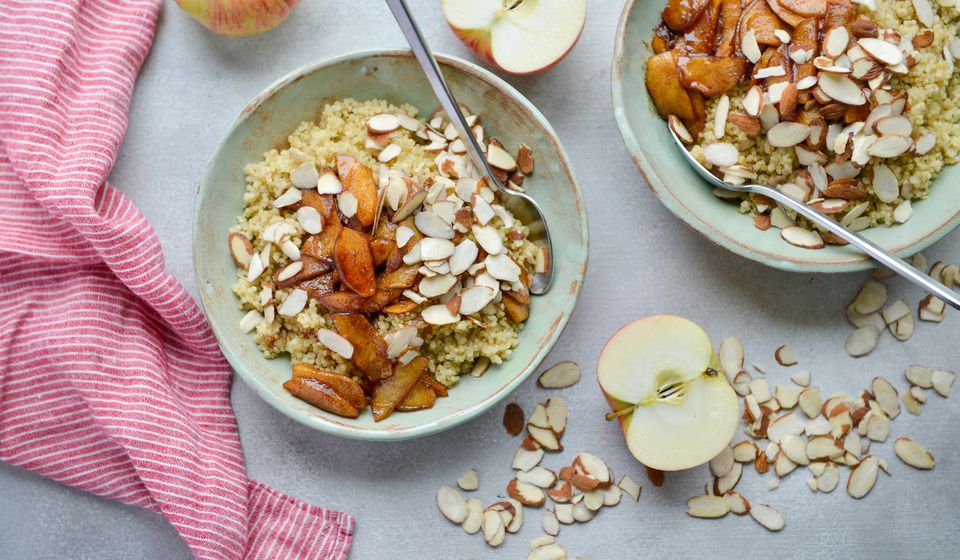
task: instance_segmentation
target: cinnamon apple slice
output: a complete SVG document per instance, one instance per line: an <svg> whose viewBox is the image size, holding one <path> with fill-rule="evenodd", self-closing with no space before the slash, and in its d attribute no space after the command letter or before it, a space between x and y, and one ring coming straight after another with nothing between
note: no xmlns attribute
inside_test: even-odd
<svg viewBox="0 0 960 560"><path fill-rule="evenodd" d="M400 412L409 412L428 409L433 407L437 396L434 390L429 386L421 382L415 383L407 394L400 402L395 409Z"/></svg>
<svg viewBox="0 0 960 560"><path fill-rule="evenodd" d="M371 169L351 156L337 156L338 173L344 192L350 192L356 199L357 205L355 217L365 227L371 227L376 217L379 202L377 188Z"/></svg>
<svg viewBox="0 0 960 560"><path fill-rule="evenodd" d="M614 410L607 419L619 419L629 450L643 465L662 471L687 469L707 462L721 452L731 441L739 422L739 404L736 394L720 370L719 360L706 333L691 321L676 316L661 315L640 319L625 326L610 339L602 350L597 367L598 380L603 393Z"/></svg>
<svg viewBox="0 0 960 560"><path fill-rule="evenodd" d="M366 403L366 397L361 386L356 381L342 374L331 372L321 370L309 364L303 363L293 365L292 374L293 378L307 378L314 379L329 386L340 396L352 405L359 410L365 407Z"/></svg>
<svg viewBox="0 0 960 560"><path fill-rule="evenodd" d="M392 366L387 356L387 344L374 328L368 319L360 314L339 313L332 316L336 331L353 345L354 349L351 359L353 365L371 379L376 380L390 376L392 371Z"/></svg>
<svg viewBox="0 0 960 560"><path fill-rule="evenodd" d="M377 290L373 258L367 234L348 228L342 228L336 240L334 255L336 267L344 284L359 295L365 297L372 297Z"/></svg>
<svg viewBox="0 0 960 560"><path fill-rule="evenodd" d="M371 401L371 407L376 422L382 421L390 415L404 398L425 371L428 363L425 357L418 356L406 364L401 364L396 367L393 375L384 380L374 389Z"/></svg>
<svg viewBox="0 0 960 560"><path fill-rule="evenodd" d="M284 382L284 388L294 396L316 407L331 413L348 418L357 418L360 410L335 391L332 387L321 381L310 377L297 377Z"/></svg>

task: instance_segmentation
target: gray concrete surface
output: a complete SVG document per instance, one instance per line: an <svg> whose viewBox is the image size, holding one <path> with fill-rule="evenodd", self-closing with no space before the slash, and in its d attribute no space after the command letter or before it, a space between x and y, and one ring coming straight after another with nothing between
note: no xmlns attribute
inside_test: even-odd
<svg viewBox="0 0 960 560"><path fill-rule="evenodd" d="M792 474L774 492L750 469L739 488L751 501L769 503L785 512L787 528L772 535L746 517L703 522L684 515L686 498L703 490L706 468L669 476L664 488L652 488L626 449L616 426L603 421L604 403L593 379L595 360L605 340L619 326L642 315L665 312L687 316L701 323L716 340L735 333L744 339L748 361L767 365L772 383L788 383L788 372L774 365L773 350L788 342L823 390L860 391L873 375L882 374L902 385L902 368L913 362L958 368L958 316L954 313L940 326L922 323L909 344L896 343L888 333L872 356L854 362L842 349L849 328L841 312L865 275L817 276L776 271L720 251L675 220L644 185L624 149L612 115L609 88L610 57L621 2L592 0L584 35L566 60L542 76L507 79L541 108L564 141L582 185L592 226L590 270L578 310L546 364L568 358L583 364L585 378L578 386L562 391L572 414L564 443L570 451L591 450L608 460L617 474L627 473L645 485L640 504L624 503L585 525L564 527L558 539L570 553L587 559L725 557L957 558L955 538L960 508L960 446L956 443L960 403L932 396L921 417L903 416L894 421L892 437L909 434L930 447L939 462L934 472L918 472L898 462L888 444L873 448L892 465L893 477L882 475L873 493L857 502L839 490L830 495L814 495L806 488L804 471ZM222 132L248 99L277 77L308 61L361 48L403 46L403 40L380 1L304 1L290 20L272 32L246 39L226 39L207 32L167 2L155 45L137 87L128 133L111 180L137 203L157 229L170 270L194 291L190 235L194 195L199 175ZM441 519L434 506L434 491L472 466L481 470L481 498L490 502L510 478L509 462L517 444L500 427L502 406L451 432L411 442L379 444L342 440L310 430L279 415L238 380L233 395L250 475L302 499L355 513L359 523L351 558L525 558L530 540L539 534L539 511L530 511L523 530L495 551ZM0 463L0 559L188 559L190 551L160 516L86 495ZM436 50L474 59L445 26L437 0L410 2ZM926 252L929 258L960 262L956 232ZM531 379L509 399L530 407L547 396ZM893 280L890 291L914 304L921 293ZM551 456L545 464L559 468L562 458Z"/></svg>

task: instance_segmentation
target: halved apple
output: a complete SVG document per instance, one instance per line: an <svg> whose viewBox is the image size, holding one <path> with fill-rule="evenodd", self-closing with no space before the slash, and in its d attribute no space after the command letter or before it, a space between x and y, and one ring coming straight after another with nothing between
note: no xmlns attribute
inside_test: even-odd
<svg viewBox="0 0 960 560"><path fill-rule="evenodd" d="M597 367L598 379L601 389L614 411L607 419L619 418L630 452L647 467L665 471L682 470L706 463L727 446L735 433L739 420L739 403L735 393L721 372L717 355L706 333L693 322L676 316L660 315L640 319L627 325L614 334L602 350Z"/></svg>
<svg viewBox="0 0 960 560"><path fill-rule="evenodd" d="M506 72L519 75L533 74L546 70L561 60L575 45L582 31L586 16L586 0L441 0L441 6L448 24L461 41L477 54Z"/></svg>

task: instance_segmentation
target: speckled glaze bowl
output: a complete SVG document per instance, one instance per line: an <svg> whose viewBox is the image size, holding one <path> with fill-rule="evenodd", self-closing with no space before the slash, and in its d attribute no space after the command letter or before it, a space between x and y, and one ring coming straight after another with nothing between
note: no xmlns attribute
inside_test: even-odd
<svg viewBox="0 0 960 560"><path fill-rule="evenodd" d="M683 160L672 140L665 122L657 113L645 86L646 59L651 55L650 41L654 27L659 23L665 0L628 0L622 12L615 41L612 74L612 92L615 117L629 153L651 189L665 206L690 227L714 243L732 252L770 266L793 271L824 272L843 272L872 268L874 262L852 247L829 247L818 250L809 250L790 245L782 240L777 229L761 231L754 227L750 219L738 213L735 205L716 198L710 188ZM928 199L914 203L914 217L900 226L871 228L863 234L881 246L901 256L911 255L929 246L960 224L960 189L951 188L960 181L960 165L946 167L936 179Z"/></svg>
<svg viewBox="0 0 960 560"><path fill-rule="evenodd" d="M399 440L423 436L454 427L490 409L533 373L560 335L577 303L587 266L588 232L582 197L566 154L549 123L529 101L501 79L473 64L449 56L437 57L458 100L480 116L488 132L515 146L522 141L534 148L536 170L523 186L540 204L550 226L554 244L555 282L548 294L533 298L529 317L511 358L500 365L493 365L481 379L467 375L429 410L395 414L377 424L367 409L358 419L347 419L326 413L289 395L281 386L292 375L289 358L265 359L250 336L240 332L238 323L243 314L231 289L237 271L228 251L227 233L241 212L245 181L242 169L247 163L260 160L267 149L287 146L287 138L301 121L316 118L324 104L346 96L361 99L383 98L394 103L411 103L427 116L440 106L409 51L382 50L357 52L309 64L286 75L253 99L233 122L211 158L200 184L194 222L194 261L202 305L226 358L244 381L270 405L300 423L336 435L365 440Z"/></svg>

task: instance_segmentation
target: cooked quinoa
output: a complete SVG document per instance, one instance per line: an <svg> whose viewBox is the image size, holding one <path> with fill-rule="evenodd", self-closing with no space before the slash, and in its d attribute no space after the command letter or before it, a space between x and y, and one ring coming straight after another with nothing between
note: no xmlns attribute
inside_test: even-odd
<svg viewBox="0 0 960 560"><path fill-rule="evenodd" d="M245 166L246 184L243 211L232 230L247 235L257 253L270 243L262 239L263 230L273 222L284 221L295 230L290 239L300 248L306 236L294 213L287 209L273 207L272 202L292 186L290 173L307 159L319 169L336 168L338 155L350 155L377 172L381 165L374 151L364 147L368 137L365 121L372 116L383 112L417 117L417 110L410 105L395 106L383 100L362 101L343 99L324 106L318 121L303 121L288 138L289 148L264 152L263 160ZM453 385L462 373L469 372L478 358L484 357L494 364L509 359L523 325L509 319L501 302L497 300L480 313L481 325L465 317L454 324L442 326L425 325L419 310L397 315L377 313L371 322L381 337L406 325L418 325L424 342L418 350L429 362L428 370L446 386ZM319 342L316 335L317 329L335 330L329 312L311 298L304 309L293 317L276 316L272 322L262 321L256 326L254 338L266 357L275 358L287 353L293 363L309 363L321 369L361 377L349 361L332 352ZM439 174L434 155L424 150L424 145L408 130L400 127L389 140L401 147L401 154L387 165L393 169L401 168L419 183ZM273 246L264 273L252 282L247 282L245 270L238 269L233 289L241 309L264 311L260 296L275 271L287 265L291 260ZM528 228L507 216L498 215L489 223L499 232L507 253L528 272L535 266L537 246L527 239ZM289 290L276 290L273 296L274 304L279 306L289 294ZM475 241L473 233L466 236Z"/></svg>
<svg viewBox="0 0 960 560"><path fill-rule="evenodd" d="M942 54L949 41L957 36L960 16L957 6L945 6L933 1L935 15L933 44L918 50L920 57L916 66L905 75L894 75L890 82L891 86L908 94L909 109L903 113L913 122L914 137L932 132L936 137L935 147L923 156L909 153L883 161L903 185L909 185L894 202L884 203L876 198L869 173L860 174L861 184L868 192L867 207L863 214L869 221L869 226L894 225L893 211L904 199L921 200L927 197L932 182L944 166L957 163L960 156L960 74ZM801 169L794 148L775 148L768 143L765 135L749 136L728 120L722 141L734 144L740 151L739 164L749 167L758 175L756 183L775 185L794 181L796 169ZM877 0L877 11L861 7L859 12L869 15L882 28L896 29L904 38L912 38L920 30L912 0ZM719 141L712 128L719 96L707 102L707 126L690 152L704 163L703 146ZM745 87L729 92L731 111L741 111ZM739 211L752 216L759 214L757 204L747 197L740 202ZM798 223L814 226L799 217ZM843 213L835 218L842 219Z"/></svg>

